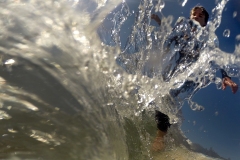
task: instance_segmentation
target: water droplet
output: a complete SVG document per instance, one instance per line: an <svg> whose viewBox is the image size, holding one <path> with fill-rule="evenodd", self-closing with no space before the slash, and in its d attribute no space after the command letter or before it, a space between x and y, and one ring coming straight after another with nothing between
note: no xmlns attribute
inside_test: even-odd
<svg viewBox="0 0 240 160"><path fill-rule="evenodd" d="M201 34L198 38L199 41L202 42L204 41L205 37L202 35Z"/></svg>
<svg viewBox="0 0 240 160"><path fill-rule="evenodd" d="M229 37L230 35L230 31L231 30L228 29L224 30L223 35L225 37Z"/></svg>
<svg viewBox="0 0 240 160"><path fill-rule="evenodd" d="M162 0L159 4L159 9L163 9L165 6L165 2L163 1Z"/></svg>
<svg viewBox="0 0 240 160"><path fill-rule="evenodd" d="M163 1L159 1L155 8L155 12L159 12L157 11L161 12L161 11L165 6L165 2L162 0Z"/></svg>
<svg viewBox="0 0 240 160"><path fill-rule="evenodd" d="M7 130L11 133L17 133L17 131L11 128L10 128Z"/></svg>
<svg viewBox="0 0 240 160"><path fill-rule="evenodd" d="M233 76L234 77L239 76L239 70L237 66L231 65L231 66L228 71L229 76Z"/></svg>
<svg viewBox="0 0 240 160"><path fill-rule="evenodd" d="M193 121L193 125L195 126L196 125L196 121Z"/></svg>
<svg viewBox="0 0 240 160"><path fill-rule="evenodd" d="M11 65L15 63L15 60L13 59L8 59L5 63L5 65Z"/></svg>
<svg viewBox="0 0 240 160"><path fill-rule="evenodd" d="M237 12L235 12L237 11L233 12L233 17L234 19L237 15Z"/></svg>
<svg viewBox="0 0 240 160"><path fill-rule="evenodd" d="M187 2L187 0L178 0L179 3L183 8Z"/></svg>
<svg viewBox="0 0 240 160"><path fill-rule="evenodd" d="M189 49L192 49L194 46L194 42L193 41L189 41L188 43L189 47Z"/></svg>
<svg viewBox="0 0 240 160"><path fill-rule="evenodd" d="M174 51L180 51L181 47L181 45L179 44L174 46Z"/></svg>
<svg viewBox="0 0 240 160"><path fill-rule="evenodd" d="M215 37L213 41L215 46L215 47L219 47L219 42L218 38Z"/></svg>
<svg viewBox="0 0 240 160"><path fill-rule="evenodd" d="M221 79L217 77L215 80L215 82L217 89L221 89L222 87L222 80Z"/></svg>

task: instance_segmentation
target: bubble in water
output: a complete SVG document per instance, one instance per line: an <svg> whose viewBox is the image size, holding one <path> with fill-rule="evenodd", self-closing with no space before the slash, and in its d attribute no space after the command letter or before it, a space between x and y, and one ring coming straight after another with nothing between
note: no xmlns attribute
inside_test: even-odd
<svg viewBox="0 0 240 160"><path fill-rule="evenodd" d="M237 12L235 12L237 11L233 12L233 17L234 19L237 15Z"/></svg>
<svg viewBox="0 0 240 160"><path fill-rule="evenodd" d="M228 29L224 30L223 35L225 37L229 37L230 35L230 31L231 30Z"/></svg>

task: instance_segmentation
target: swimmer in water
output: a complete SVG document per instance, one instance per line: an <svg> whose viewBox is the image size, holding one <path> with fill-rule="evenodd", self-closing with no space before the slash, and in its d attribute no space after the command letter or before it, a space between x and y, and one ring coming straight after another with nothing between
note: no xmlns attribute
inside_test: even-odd
<svg viewBox="0 0 240 160"><path fill-rule="evenodd" d="M157 130L157 135L152 145L152 150L155 151L163 150L164 146L163 136L167 134L168 129L171 125L169 122L169 118L166 114L159 112L161 111L156 111L155 116L155 120L157 124L158 132ZM178 71L179 66L184 63L191 58L191 62L188 66L192 63L197 61L199 57L201 48L202 45L198 45L200 46L195 47L197 51L197 55L192 56L189 54L183 49L179 51L179 59L176 60L175 65L172 69L167 68L163 73L163 78L165 81L169 81ZM190 12L190 20L194 20L198 22L199 23L201 27L205 27L208 21L209 17L209 15L205 8L201 6L197 6L193 8L192 8ZM190 92L197 91L195 90L200 84L194 82L189 80L186 80L186 81L182 86L175 90L170 91L171 96L176 97L181 93L186 92L187 95ZM222 75L222 89L225 90L227 86L229 86L234 94L236 93L238 89L238 85L234 82L231 79L223 69L219 69ZM160 25L161 25L161 20L156 14L152 14L151 17L153 19ZM170 39L169 42L175 41L176 43L174 44L178 44L177 39Z"/></svg>

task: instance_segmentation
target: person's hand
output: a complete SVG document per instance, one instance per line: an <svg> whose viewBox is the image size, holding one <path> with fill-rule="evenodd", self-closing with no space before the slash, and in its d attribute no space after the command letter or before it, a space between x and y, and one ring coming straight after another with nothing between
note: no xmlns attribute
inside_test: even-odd
<svg viewBox="0 0 240 160"><path fill-rule="evenodd" d="M227 86L231 87L231 89L234 95L236 93L238 89L238 85L232 81L229 77L225 77L224 79L223 77L222 85L222 89L225 90Z"/></svg>
<svg viewBox="0 0 240 160"><path fill-rule="evenodd" d="M151 19L154 19L160 26L161 24L161 19L157 16L159 15L153 14L151 15Z"/></svg>

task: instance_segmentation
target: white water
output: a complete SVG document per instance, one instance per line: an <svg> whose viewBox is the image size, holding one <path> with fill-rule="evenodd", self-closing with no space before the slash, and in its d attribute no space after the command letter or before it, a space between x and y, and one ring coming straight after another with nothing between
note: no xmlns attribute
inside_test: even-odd
<svg viewBox="0 0 240 160"><path fill-rule="evenodd" d="M0 132L2 136L1 145L1 158L18 159L112 159L150 159L154 156L150 151L151 143L155 135L154 109L158 109L170 116L171 122L177 125L170 130L170 134L166 138L166 151L155 157L165 157L170 154L170 158L178 146L187 145L179 127L181 123L181 116L178 112L182 105L173 104L168 99L164 98L176 80L180 81L188 77L180 75L172 79L169 83L165 83L160 77L160 68L159 61L161 50L158 46L163 46L163 39L171 29L172 16L163 18L163 26L160 31L149 25L150 21L151 10L155 9L151 1L142 1L139 8L133 27L129 26L131 34L130 38L126 45L120 42L121 27L131 15L127 4L120 1L49 1L28 0L24 1L1 1L0 18L0 50L2 66L0 73L2 78L1 82L0 97L1 106L0 119L1 127ZM209 66L205 59L216 61L217 66L230 66L228 72L232 76L239 76L239 70L232 70L231 65L239 66L238 47L233 55L226 54L218 49L216 35L208 34L208 46L196 64L190 67L187 71L196 72L200 70L209 70ZM216 6L209 28L211 33L222 23L217 19L221 14L226 1L223 1ZM102 23L107 15L120 3L120 9L115 15L112 22L114 27L110 29L105 27L105 31ZM121 57L125 66L121 67L116 61L117 57ZM197 159L203 156L189 152L189 160L193 155ZM161 1L157 1L159 11L164 6ZM194 110L199 106L190 101ZM209 76L215 71L203 72ZM219 79L213 79L212 82L219 84ZM154 100L156 105L148 105ZM150 72L151 67L158 68ZM182 104L182 98L178 102Z"/></svg>

